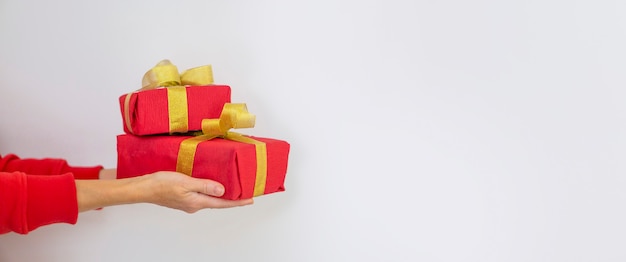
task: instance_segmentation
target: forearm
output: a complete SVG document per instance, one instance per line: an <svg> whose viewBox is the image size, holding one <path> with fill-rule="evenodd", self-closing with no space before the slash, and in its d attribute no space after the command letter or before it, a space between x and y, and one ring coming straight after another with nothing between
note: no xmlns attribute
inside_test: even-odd
<svg viewBox="0 0 626 262"><path fill-rule="evenodd" d="M146 202L149 198L145 190L138 190L146 183L146 179L141 177L117 180L75 180L76 185L77 199L79 212L81 212L109 206Z"/></svg>
<svg viewBox="0 0 626 262"><path fill-rule="evenodd" d="M99 179L101 180L105 180L116 179L116 173L117 175L116 169L101 169L99 173Z"/></svg>

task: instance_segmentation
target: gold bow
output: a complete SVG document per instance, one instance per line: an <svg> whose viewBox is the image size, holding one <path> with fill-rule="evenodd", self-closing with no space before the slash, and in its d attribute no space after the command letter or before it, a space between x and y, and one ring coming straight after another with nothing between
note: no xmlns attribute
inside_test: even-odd
<svg viewBox="0 0 626 262"><path fill-rule="evenodd" d="M188 118L187 95L185 85L193 85L200 86L213 84L213 77L211 65L205 65L189 69L180 74L177 67L166 59L161 61L155 66L144 74L142 81L142 87L139 91L155 89L159 87L167 87L168 108L169 120L169 130L170 134L188 132ZM131 124L129 108L131 93L126 95L124 109L125 123L128 130L133 133Z"/></svg>
<svg viewBox="0 0 626 262"><path fill-rule="evenodd" d="M218 137L229 140L255 145L257 165L254 192L253 196L258 196L264 194L267 175L267 152L265 143L237 133L228 131L231 129L246 128L252 128L255 124L255 115L249 113L245 104L241 103L239 104L227 103L224 106L219 119L204 119L202 122L202 134L183 140L180 146L177 160L176 171L192 176L195 154L198 144Z"/></svg>
<svg viewBox="0 0 626 262"><path fill-rule="evenodd" d="M213 84L213 77L211 65L205 65L189 69L180 74L177 67L168 60L166 59L161 61L155 66L144 74L142 81L142 88L139 90L147 90L154 89L158 87L166 87L190 85L206 85Z"/></svg>

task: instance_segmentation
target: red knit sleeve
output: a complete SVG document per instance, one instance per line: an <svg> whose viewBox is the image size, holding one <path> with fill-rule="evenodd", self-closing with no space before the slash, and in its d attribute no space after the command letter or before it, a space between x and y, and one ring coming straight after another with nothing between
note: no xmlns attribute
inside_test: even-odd
<svg viewBox="0 0 626 262"><path fill-rule="evenodd" d="M34 175L58 175L68 173L72 173L75 179L99 179L99 173L103 168L102 166L84 167L76 167L68 165L67 160L51 158L35 159L21 159L15 155L10 154L0 159L0 172L14 172L18 171Z"/></svg>
<svg viewBox="0 0 626 262"><path fill-rule="evenodd" d="M0 172L0 234L10 232L15 232L21 234L25 234L42 226L54 223L64 223L75 224L78 216L78 208L75 183L72 174L68 173L62 175L46 176L28 175L22 172Z"/></svg>

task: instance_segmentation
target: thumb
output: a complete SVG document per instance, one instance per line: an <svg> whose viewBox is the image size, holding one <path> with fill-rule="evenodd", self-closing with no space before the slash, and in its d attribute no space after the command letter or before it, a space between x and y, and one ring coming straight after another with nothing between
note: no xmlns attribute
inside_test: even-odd
<svg viewBox="0 0 626 262"><path fill-rule="evenodd" d="M218 182L212 180L206 179L201 179L188 177L193 180L189 184L188 189L192 191L212 196L216 197L220 197L224 194L225 190L223 185Z"/></svg>

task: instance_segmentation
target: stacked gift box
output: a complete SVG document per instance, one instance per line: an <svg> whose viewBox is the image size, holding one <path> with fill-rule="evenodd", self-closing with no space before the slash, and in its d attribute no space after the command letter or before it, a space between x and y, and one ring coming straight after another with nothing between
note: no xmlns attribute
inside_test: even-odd
<svg viewBox="0 0 626 262"><path fill-rule="evenodd" d="M240 103L231 103L231 86L214 84L211 65L193 68L180 73L175 65L167 60L163 60L144 75L142 82L143 87L137 91L123 95L119 99L125 133L117 137L118 164L117 169L117 178L134 177L160 171L177 171L193 177L210 179L222 183L226 190L222 198L236 200L284 191L284 186L290 146L287 142L282 140L245 135L234 131L240 128L250 128L255 125L256 116L248 112L246 104Z"/></svg>

